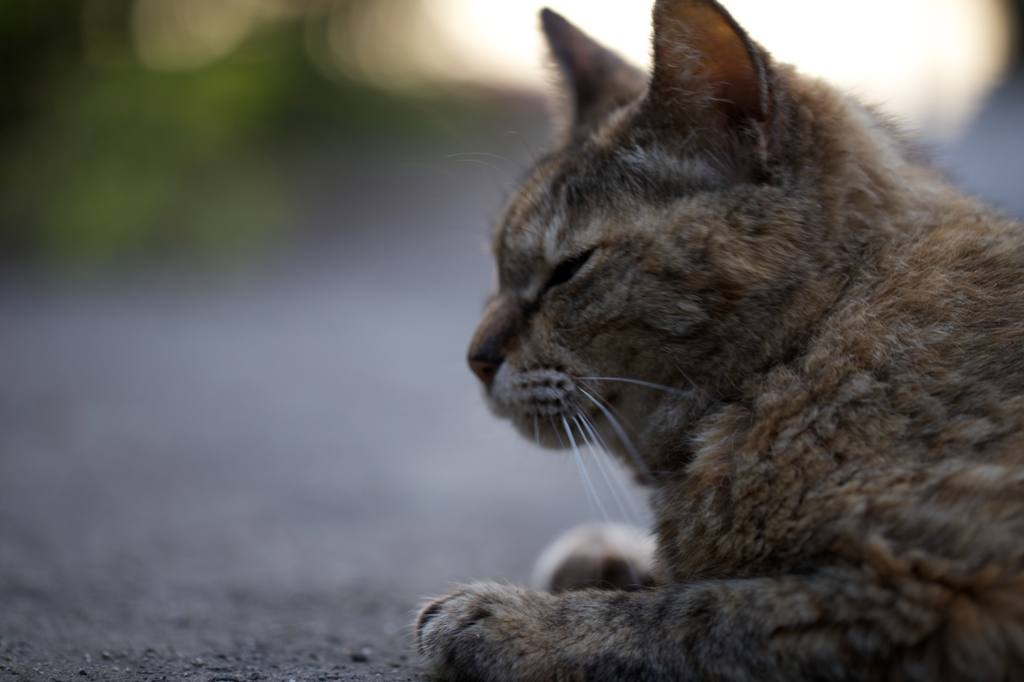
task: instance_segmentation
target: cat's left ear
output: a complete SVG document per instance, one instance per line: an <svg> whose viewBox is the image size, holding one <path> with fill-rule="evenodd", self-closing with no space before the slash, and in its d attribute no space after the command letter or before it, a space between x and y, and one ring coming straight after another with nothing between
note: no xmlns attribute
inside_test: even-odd
<svg viewBox="0 0 1024 682"><path fill-rule="evenodd" d="M553 56L559 67L572 100L572 129L579 130L591 128L600 123L613 110L635 99L643 92L648 79L644 72L628 64L617 55L592 39L563 17L546 7L540 14L543 29Z"/></svg>
<svg viewBox="0 0 1024 682"><path fill-rule="evenodd" d="M654 67L647 104L658 126L664 129L676 129L688 134L696 131L729 135L730 139L757 137L765 144L769 135L772 112L772 97L768 56L746 33L716 0L657 0L653 12L654 34Z"/></svg>

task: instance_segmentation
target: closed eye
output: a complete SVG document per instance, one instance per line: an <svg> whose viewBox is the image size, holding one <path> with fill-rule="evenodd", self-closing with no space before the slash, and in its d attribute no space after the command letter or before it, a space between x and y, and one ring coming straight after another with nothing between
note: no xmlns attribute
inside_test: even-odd
<svg viewBox="0 0 1024 682"><path fill-rule="evenodd" d="M544 292L554 287L567 282L577 273L588 260L593 253L593 249L584 252L566 259L561 262L555 269L545 285Z"/></svg>

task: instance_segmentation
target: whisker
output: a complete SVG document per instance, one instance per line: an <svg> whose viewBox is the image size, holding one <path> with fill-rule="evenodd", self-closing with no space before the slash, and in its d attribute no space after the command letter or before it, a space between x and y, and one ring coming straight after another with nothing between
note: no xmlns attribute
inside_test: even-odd
<svg viewBox="0 0 1024 682"><path fill-rule="evenodd" d="M484 156L501 160L516 166L517 168L525 173L526 171L523 167L507 158L497 154L482 152L466 152L462 153L448 154L446 158L456 158L468 156Z"/></svg>
<svg viewBox="0 0 1024 682"><path fill-rule="evenodd" d="M711 396L703 389L696 384L678 365L675 365L676 368L680 373L693 387L707 398L712 401L719 402Z"/></svg>
<svg viewBox="0 0 1024 682"><path fill-rule="evenodd" d="M621 417L623 416L619 409L614 405L607 399L599 394L596 390L592 388L594 390L594 394L598 396L598 401L604 405L610 413L616 416ZM593 399L594 396L589 396ZM610 447L608 451L611 451Z"/></svg>
<svg viewBox="0 0 1024 682"><path fill-rule="evenodd" d="M526 137L516 130L510 130L498 136L499 138L512 135L518 136L518 137L522 142L529 154L535 166L537 163L537 157L532 147Z"/></svg>
<svg viewBox="0 0 1024 682"><path fill-rule="evenodd" d="M580 431L581 436L593 455L603 476L608 489L617 503L626 523L634 528L639 527L639 513L635 520L630 518L622 504L618 491L611 481L592 443L588 438L580 423L581 416L585 421L585 415L577 410L578 416L573 418ZM630 553L620 541L619 536L613 532L608 538L618 550L623 559L633 584L640 584L640 578L633 563L630 559ZM610 531L613 525L610 521L607 521ZM624 491L628 496L628 490Z"/></svg>
<svg viewBox="0 0 1024 682"><path fill-rule="evenodd" d="M519 179L507 171L495 165L479 159L456 159L462 162L478 163L484 165L504 174L510 178L513 182L517 184L519 183Z"/></svg>
<svg viewBox="0 0 1024 682"><path fill-rule="evenodd" d="M629 482L624 475L619 464L605 451L598 451L598 457L602 459L608 468L613 472L615 477L621 490L623 490L626 497L627 503L637 521L635 525L642 526L647 525L644 519L646 515L639 507L631 488Z"/></svg>
<svg viewBox="0 0 1024 682"><path fill-rule="evenodd" d="M573 452L582 477L591 498L597 505L600 510L605 522L611 525L611 520L594 487L588 471L584 463L572 433L571 428L564 415L561 415L561 420L571 444L571 448Z"/></svg>
<svg viewBox="0 0 1024 682"><path fill-rule="evenodd" d="M632 459L634 464L643 477L651 483L656 482L626 433L617 420L610 412L610 411L588 392L581 388L580 392L594 403L603 413L615 431L620 440L626 448Z"/></svg>
<svg viewBox="0 0 1024 682"><path fill-rule="evenodd" d="M656 383L639 380L624 378L602 377L575 377L579 380L588 381L616 381L634 384L661 390L684 397L693 397L693 391L686 391Z"/></svg>
<svg viewBox="0 0 1024 682"><path fill-rule="evenodd" d="M634 518L626 509L622 501L619 488L613 482L596 450L591 442L588 438L585 430L578 417L574 417L574 421L585 443L588 447L607 487L620 511L624 520L631 525L639 525L637 518Z"/></svg>
<svg viewBox="0 0 1024 682"><path fill-rule="evenodd" d="M622 506L618 496L618 491L624 495L632 513L632 517L623 509L623 516L634 525L641 525L641 520L644 516L638 506L628 482L625 478L620 465L612 460L607 451L607 447L602 445L602 449L598 450L591 446L591 450L609 486L616 498L617 503ZM600 444L602 440L593 425L585 414L581 410L578 417L584 428L590 435L593 441ZM609 481L606 468L610 470L615 482L615 486Z"/></svg>
<svg viewBox="0 0 1024 682"><path fill-rule="evenodd" d="M604 438L597 431L589 417L584 413L582 409L577 409L580 416L589 427L591 435L603 450L610 452L611 450Z"/></svg>
<svg viewBox="0 0 1024 682"><path fill-rule="evenodd" d="M582 476L587 476L589 472L583 464L582 460L577 460L577 467L583 472ZM594 512L593 505L591 505L592 518L596 521L598 520L596 515ZM589 446L590 445L585 436L581 430L580 434L583 438L585 443ZM596 496L596 488L594 491L595 495L595 499L601 499ZM590 496L590 492L588 489L588 501Z"/></svg>
<svg viewBox="0 0 1024 682"><path fill-rule="evenodd" d="M562 449L565 449L565 444L561 437L558 429L553 417L549 417L549 421L554 431L557 438L558 438L559 444Z"/></svg>

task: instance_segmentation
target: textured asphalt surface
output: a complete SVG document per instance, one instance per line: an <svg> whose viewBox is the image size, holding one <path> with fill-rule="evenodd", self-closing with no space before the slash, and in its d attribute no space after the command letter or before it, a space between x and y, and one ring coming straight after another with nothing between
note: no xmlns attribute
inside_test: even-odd
<svg viewBox="0 0 1024 682"><path fill-rule="evenodd" d="M85 282L25 273L5 273L0 280L0 680L425 680L410 646L409 618L423 596L442 593L455 581L482 578L527 581L534 557L562 530L593 518L572 458L536 450L487 413L462 357L494 274L483 248L506 178L485 168L453 164L442 155L371 168L347 165L324 178L301 239L259 270L213 277L166 272L130 273ZM993 198L1009 211L1024 215L1024 87L1002 88L962 141L936 154L968 188Z"/></svg>

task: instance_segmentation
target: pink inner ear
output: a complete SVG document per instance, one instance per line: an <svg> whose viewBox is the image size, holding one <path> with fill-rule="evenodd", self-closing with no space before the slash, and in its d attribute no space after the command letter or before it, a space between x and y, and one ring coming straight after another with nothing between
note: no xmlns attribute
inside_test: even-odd
<svg viewBox="0 0 1024 682"><path fill-rule="evenodd" d="M752 117L762 122L768 119L768 104L764 95L761 70L755 56L756 49L744 32L718 4L710 0L676 0L660 3L655 11L655 68L676 81L698 79L708 86L716 107L731 117Z"/></svg>

